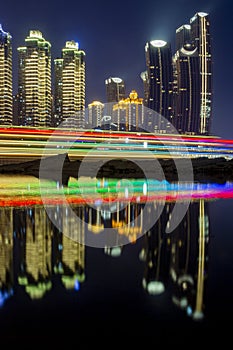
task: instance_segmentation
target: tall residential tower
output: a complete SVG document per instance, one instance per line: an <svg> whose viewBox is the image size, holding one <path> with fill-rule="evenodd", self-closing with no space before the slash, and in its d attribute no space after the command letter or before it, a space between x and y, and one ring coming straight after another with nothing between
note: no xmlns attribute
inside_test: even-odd
<svg viewBox="0 0 233 350"><path fill-rule="evenodd" d="M212 66L211 43L209 15L200 11L192 17L189 24L182 26L176 30L176 52L173 58L175 79L174 80L174 124L179 132L191 134L202 134L206 135L210 134L212 115L212 102L213 98L212 77Z"/></svg>
<svg viewBox="0 0 233 350"><path fill-rule="evenodd" d="M107 101L108 103L115 102L113 103L118 102L126 97L125 94L125 85L124 81L120 78L116 77L109 77L109 78L105 80L106 92Z"/></svg>
<svg viewBox="0 0 233 350"><path fill-rule="evenodd" d="M213 69L211 40L210 27L209 14L202 12L198 12L190 19L191 31L191 39L194 43L197 48L199 56L199 63L200 85L200 117L199 134L209 134L211 129L212 115L213 86L212 85L212 73Z"/></svg>
<svg viewBox="0 0 233 350"><path fill-rule="evenodd" d="M190 37L190 25L185 25L177 29L176 33L177 35L177 51L173 57L174 71L174 124L178 132L188 134L199 134L200 94L200 85L199 62L199 57L197 48L191 40Z"/></svg>
<svg viewBox="0 0 233 350"><path fill-rule="evenodd" d="M0 125L11 125L12 123L13 110L12 91L12 36L8 33L3 31L1 24L0 27Z"/></svg>
<svg viewBox="0 0 233 350"><path fill-rule="evenodd" d="M31 30L25 40L25 46L18 47L18 109L18 124L23 125L39 127L48 127L51 123L52 104L51 87L51 44L43 38L42 33L37 30Z"/></svg>
<svg viewBox="0 0 233 350"><path fill-rule="evenodd" d="M146 63L147 71L143 73L143 75L144 85L147 88L145 102L146 100L146 107L152 110L157 112L161 117L160 122L155 124L153 131L164 132L168 131L170 123L172 122L173 112L173 74L172 57L171 44L162 40L153 40L146 43L145 48Z"/></svg>
<svg viewBox="0 0 233 350"><path fill-rule="evenodd" d="M53 126L58 126L62 121L64 126L72 128L84 128L85 124L85 52L79 49L79 45L74 41L67 41L65 46L62 50L62 57L54 60L55 66L55 83L54 106L54 111Z"/></svg>

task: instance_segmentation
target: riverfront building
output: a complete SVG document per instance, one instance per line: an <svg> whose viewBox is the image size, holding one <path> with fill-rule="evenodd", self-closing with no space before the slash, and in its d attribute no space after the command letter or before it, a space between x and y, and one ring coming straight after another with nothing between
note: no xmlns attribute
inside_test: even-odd
<svg viewBox="0 0 233 350"><path fill-rule="evenodd" d="M182 26L176 30L176 52L173 58L174 68L174 113L175 117L174 124L179 132L191 134L202 134L207 135L210 133L212 117L212 69L211 41L210 32L210 23L208 14L201 12L194 14L190 21L190 24Z"/></svg>
<svg viewBox="0 0 233 350"><path fill-rule="evenodd" d="M51 85L51 44L44 38L39 30L31 30L25 40L25 46L18 47L18 124L22 125L40 127L49 127L51 124L52 104Z"/></svg>
<svg viewBox="0 0 233 350"><path fill-rule="evenodd" d="M62 57L54 60L55 68L55 80L54 103L54 115L53 122L54 126L58 126L62 121L67 126L73 128L84 128L85 124L85 52L79 49L78 43L74 41L67 41L64 48L62 50Z"/></svg>
<svg viewBox="0 0 233 350"><path fill-rule="evenodd" d="M12 39L11 35L3 30L0 24L0 125L12 125L13 112L12 89Z"/></svg>

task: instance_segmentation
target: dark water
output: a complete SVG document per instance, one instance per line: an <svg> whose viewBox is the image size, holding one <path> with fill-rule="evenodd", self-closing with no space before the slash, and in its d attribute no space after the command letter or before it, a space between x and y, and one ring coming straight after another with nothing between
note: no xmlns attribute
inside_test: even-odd
<svg viewBox="0 0 233 350"><path fill-rule="evenodd" d="M21 205L2 201L0 209L0 331L2 341L30 341L31 346L35 346L38 341L50 338L55 342L63 342L67 340L107 338L120 339L127 337L133 340L142 337L155 340L155 344L193 344L212 343L218 340L224 345L230 337L229 327L233 308L233 199L212 199L196 198L189 206L181 222L172 232L166 232L167 223L175 203L166 201L160 216L144 235L139 233L143 221L148 223L155 214L156 201L151 201L143 213L144 204L129 202L119 211L110 214L107 210L97 211L92 206L77 204L73 205L73 211L80 219L81 224L75 228L77 234L74 239L74 226L67 222L63 212L62 230L55 226L43 205ZM104 238L103 248L84 244L87 227L96 240L101 239L107 227L115 227L115 247ZM61 206L51 206L51 211L59 218ZM143 212L138 221L136 216Z"/></svg>

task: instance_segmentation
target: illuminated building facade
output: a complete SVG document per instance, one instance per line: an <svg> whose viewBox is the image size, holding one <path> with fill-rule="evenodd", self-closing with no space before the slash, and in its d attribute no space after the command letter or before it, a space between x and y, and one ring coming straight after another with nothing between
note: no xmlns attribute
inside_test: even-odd
<svg viewBox="0 0 233 350"><path fill-rule="evenodd" d="M52 124L52 126L56 127L60 125L61 124L63 120L62 113L62 75L63 63L63 59L57 57L54 61L54 82L55 80L54 89L53 109Z"/></svg>
<svg viewBox="0 0 233 350"><path fill-rule="evenodd" d="M126 97L125 90L125 83L121 78L117 77L109 77L109 78L105 80L106 94L107 103L106 107L106 113L108 117L108 122L105 122L105 123L103 127L105 129L111 129L116 130L116 128L112 123L111 125L112 118L113 106L115 103L120 101Z"/></svg>
<svg viewBox="0 0 233 350"><path fill-rule="evenodd" d="M197 49L191 41L185 41L180 48L175 54L173 58L174 68L174 124L178 132L185 134L199 134L200 94L200 89L199 58ZM186 36L187 34L187 27L185 27ZM177 31L179 35L181 30Z"/></svg>
<svg viewBox="0 0 233 350"><path fill-rule="evenodd" d="M99 101L93 101L92 103L88 104L88 113L87 128L99 128L101 127L104 114L104 104Z"/></svg>
<svg viewBox="0 0 233 350"><path fill-rule="evenodd" d="M209 16L205 13L199 12L190 20L190 24L182 26L176 30L176 52L173 58L175 79L174 80L174 113L175 115L174 124L179 132L189 134L204 134L208 135L210 133L212 114L212 69L211 44Z"/></svg>
<svg viewBox="0 0 233 350"><path fill-rule="evenodd" d="M12 87L12 36L8 33L3 31L1 24L0 27L0 125L11 125L12 123L13 114Z"/></svg>
<svg viewBox="0 0 233 350"><path fill-rule="evenodd" d="M176 45L176 51L183 47L186 44L190 42L190 36L191 26L189 24L185 24L181 26L176 30L176 35L175 39Z"/></svg>
<svg viewBox="0 0 233 350"><path fill-rule="evenodd" d="M107 103L115 102L119 102L121 100L125 98L125 85L124 81L120 78L116 77L109 77L109 78L105 80L106 91Z"/></svg>
<svg viewBox="0 0 233 350"><path fill-rule="evenodd" d="M198 12L190 19L190 23L180 26L176 31L175 54L172 56L170 44L162 40L154 40L146 43L145 49L147 70L141 73L141 77L144 87L144 105L150 109L156 111L160 116L164 117L176 128L178 132L186 134L198 134L209 135L211 130L213 93L212 82L212 55L209 14L202 12ZM162 132L169 132L171 128L162 117L155 124L153 113L148 113L146 118L149 131Z"/></svg>
<svg viewBox="0 0 233 350"><path fill-rule="evenodd" d="M78 43L74 41L67 41L64 48L62 50L62 58L54 60L55 68L55 82L54 105L54 113L53 122L54 126L58 126L61 122L65 122L63 125L71 128L84 128L85 124L85 52L79 49Z"/></svg>
<svg viewBox="0 0 233 350"><path fill-rule="evenodd" d="M212 118L212 95L213 91L212 84L212 49L211 44L210 25L209 16L207 13L199 12L194 15L190 20L191 32L191 39L194 43L197 48L199 59L200 90L200 95L199 134L208 134L210 133Z"/></svg>
<svg viewBox="0 0 233 350"><path fill-rule="evenodd" d="M113 105L112 119L114 124L117 126L117 130L126 131L136 131L140 130L144 122L144 112L143 99L138 97L137 91L132 90L129 97L121 100L117 103Z"/></svg>
<svg viewBox="0 0 233 350"><path fill-rule="evenodd" d="M23 125L41 127L47 127L51 125L52 104L51 85L51 44L43 38L42 33L38 30L31 30L25 40L25 46L18 47L18 99L19 107L18 124Z"/></svg>
<svg viewBox="0 0 233 350"><path fill-rule="evenodd" d="M141 78L143 82L144 98L144 105L147 106L148 106L148 100L149 88L148 73L147 71L143 71L140 75L140 79Z"/></svg>
<svg viewBox="0 0 233 350"><path fill-rule="evenodd" d="M154 131L162 133L168 131L169 125L170 124L165 121L172 122L173 114L173 75L172 54L171 47L170 43L166 42L162 40L153 40L146 43L145 48L146 65L147 69L147 74L144 73L143 77L144 81L144 86L146 86L148 90L146 93L145 105L150 109L155 111L162 117L159 123L155 123L154 127Z"/></svg>

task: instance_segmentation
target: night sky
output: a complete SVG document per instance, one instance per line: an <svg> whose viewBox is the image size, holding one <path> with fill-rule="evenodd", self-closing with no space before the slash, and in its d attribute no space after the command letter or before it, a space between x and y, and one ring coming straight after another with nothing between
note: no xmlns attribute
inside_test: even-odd
<svg viewBox="0 0 233 350"><path fill-rule="evenodd" d="M16 92L17 80L17 47L24 45L24 40L32 29L40 30L46 40L52 44L52 59L61 56L61 51L66 41L73 40L79 42L79 47L86 52L86 105L94 100L106 103L105 84L105 79L111 76L121 77L125 82L127 96L133 88L138 91L139 97L143 97L143 88L140 73L146 69L144 49L146 42L155 39L160 39L171 42L174 54L175 44L175 30L183 24L188 24L191 17L197 12L206 12L210 15L212 39L212 49L214 68L213 80L214 86L214 100L212 134L233 139L233 114L232 110L233 96L232 82L233 78L233 5L232 0L165 0L161 1L153 0L134 1L126 0L111 1L103 0L95 1L61 0L19 1L13 0L2 3L1 7L0 22L4 30L12 34L14 94Z"/></svg>

